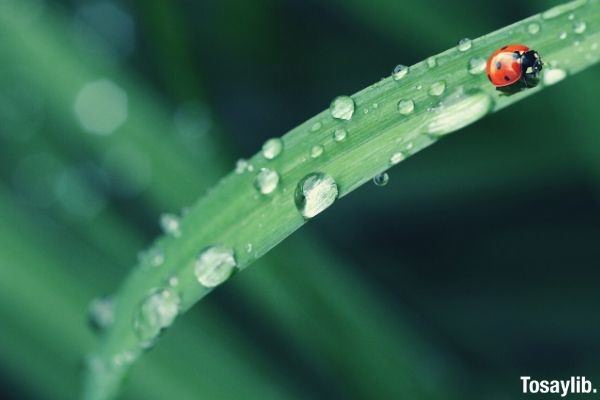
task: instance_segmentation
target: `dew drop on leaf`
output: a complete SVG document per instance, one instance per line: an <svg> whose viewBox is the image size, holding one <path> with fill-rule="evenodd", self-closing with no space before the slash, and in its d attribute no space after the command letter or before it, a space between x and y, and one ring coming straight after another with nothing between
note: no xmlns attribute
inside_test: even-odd
<svg viewBox="0 0 600 400"><path fill-rule="evenodd" d="M319 157L323 154L324 150L323 146L321 145L313 145L310 151L310 157L314 159Z"/></svg>
<svg viewBox="0 0 600 400"><path fill-rule="evenodd" d="M446 88L446 85L445 81L440 81L433 83L430 87L428 94L432 96L441 96L444 92Z"/></svg>
<svg viewBox="0 0 600 400"><path fill-rule="evenodd" d="M405 99L399 101L397 107L399 112L403 115L407 115L411 114L414 110L414 104L413 100L407 99L409 100Z"/></svg>
<svg viewBox="0 0 600 400"><path fill-rule="evenodd" d="M307 219L312 218L326 209L334 203L338 196L338 186L334 179L330 176L324 173L316 172L308 175L299 181L295 193L295 205L302 216Z"/></svg>
<svg viewBox="0 0 600 400"><path fill-rule="evenodd" d="M585 21L577 21L573 23L573 30L576 34L580 34L584 33L587 27L587 25Z"/></svg>
<svg viewBox="0 0 600 400"><path fill-rule="evenodd" d="M527 30L531 35L536 35L540 30L540 25L537 23L533 22L528 25Z"/></svg>
<svg viewBox="0 0 600 400"><path fill-rule="evenodd" d="M143 301L134 316L133 325L134 330L141 343L142 347L146 348L152 346L162 331L171 325L177 316L180 310L180 297L174 290L167 288L153 290Z"/></svg>
<svg viewBox="0 0 600 400"><path fill-rule="evenodd" d="M333 137L336 142L341 142L345 140L347 136L347 132L345 129L339 128L341 129L336 129L333 134Z"/></svg>
<svg viewBox="0 0 600 400"><path fill-rule="evenodd" d="M404 160L405 157L403 153L401 152L395 152L390 158L390 165L395 165L399 163Z"/></svg>
<svg viewBox="0 0 600 400"><path fill-rule="evenodd" d="M392 78L396 81L398 81L402 79L408 74L409 70L407 66L400 64L396 66L392 72Z"/></svg>
<svg viewBox="0 0 600 400"><path fill-rule="evenodd" d="M543 84L547 86L550 86L557 83L561 81L566 77L567 73L563 69L559 69L557 68L555 69L548 69L544 72L543 77Z"/></svg>
<svg viewBox="0 0 600 400"><path fill-rule="evenodd" d="M389 174L385 172L375 176L373 179L373 183L377 186L384 186L388 184L389 180Z"/></svg>
<svg viewBox="0 0 600 400"><path fill-rule="evenodd" d="M468 70L471 75L475 75L480 74L484 72L486 67L486 59L480 57L469 59L469 63Z"/></svg>
<svg viewBox="0 0 600 400"><path fill-rule="evenodd" d="M339 96L333 100L330 106L330 112L333 118L337 119L348 120L352 118L355 108L355 104L353 99L348 96Z"/></svg>
<svg viewBox="0 0 600 400"><path fill-rule="evenodd" d="M462 52L464 52L470 49L472 45L472 43L471 39L467 38L463 38L465 39L462 39L458 42L457 49Z"/></svg>
<svg viewBox="0 0 600 400"><path fill-rule="evenodd" d="M194 266L194 272L198 281L202 286L210 288L217 286L227 280L231 275L237 265L234 252L232 248L221 246L212 246L203 250L199 255Z"/></svg>
<svg viewBox="0 0 600 400"><path fill-rule="evenodd" d="M165 213L160 216L160 225L164 233L172 236L177 237L181 236L180 218L173 214Z"/></svg>
<svg viewBox="0 0 600 400"><path fill-rule="evenodd" d="M266 195L272 193L278 186L280 178L277 172L271 169L267 168L261 168L254 181L254 186L261 194Z"/></svg>
<svg viewBox="0 0 600 400"><path fill-rule="evenodd" d="M282 152L283 148L283 141L279 138L271 138L264 143L262 147L262 154L266 159L271 160L275 158Z"/></svg>

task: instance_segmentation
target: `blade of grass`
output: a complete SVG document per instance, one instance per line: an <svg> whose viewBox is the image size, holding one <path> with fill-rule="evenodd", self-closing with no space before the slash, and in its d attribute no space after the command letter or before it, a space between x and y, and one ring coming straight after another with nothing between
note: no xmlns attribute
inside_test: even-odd
<svg viewBox="0 0 600 400"><path fill-rule="evenodd" d="M250 162L256 169L269 168L277 171L283 180L271 196L258 195L253 185L254 173L230 174L194 206L181 222L181 235L163 237L156 244L165 254L164 266L149 273L146 267L134 270L121 289L115 324L108 333L98 355L106 367L89 375L86 399L102 399L114 396L129 365L111 365L111 357L129 351L135 359L142 354L142 342L133 329L131 323L143 302L155 287L160 287L169 278L175 276L181 283L177 290L181 300L181 311L185 311L212 289L197 284L194 269L199 249L216 244L224 245L234 250L238 268L243 269L305 223L294 203L294 192L299 181L312 172L319 171L326 173L335 179L340 196L344 196L377 174L389 168L392 155L402 151L407 157L435 142L440 137L540 91L544 85L510 96L495 91L483 74L471 74L468 67L471 59L486 57L492 51L508 42L526 42L549 60L564 60L559 71L546 66L544 84L551 84L568 74L573 74L595 64L600 59L598 51L600 10L598 0L573 2L527 19L475 40L467 51L451 49L437 56L435 67L426 62L415 65L407 77L398 82L389 78L354 95L352 99L357 108L350 122L335 120L327 110L283 136L284 152L272 161L258 154ZM581 36L580 46L587 51L583 53L559 37L561 31L573 28L567 12L576 8L584 15L588 28ZM428 94L428 87L441 80L445 81L446 95L442 101ZM330 137L334 129L346 128L350 136L340 144ZM325 146L325 155L310 161L307 153L315 145ZM414 112L405 106L398 112L399 100L411 100L415 105ZM534 22L542 29L532 34L527 28ZM246 252L248 243L252 244L253 252Z"/></svg>

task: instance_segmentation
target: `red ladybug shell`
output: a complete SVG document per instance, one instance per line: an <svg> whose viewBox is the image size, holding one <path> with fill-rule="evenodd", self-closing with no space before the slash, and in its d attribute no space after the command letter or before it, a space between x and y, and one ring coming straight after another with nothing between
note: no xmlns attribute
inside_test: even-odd
<svg viewBox="0 0 600 400"><path fill-rule="evenodd" d="M486 71L488 78L493 85L497 87L503 87L511 85L520 80L522 77L521 59L514 53L516 52L522 54L530 50L527 46L519 44L510 44L512 45L507 45L497 50L488 58L486 66Z"/></svg>

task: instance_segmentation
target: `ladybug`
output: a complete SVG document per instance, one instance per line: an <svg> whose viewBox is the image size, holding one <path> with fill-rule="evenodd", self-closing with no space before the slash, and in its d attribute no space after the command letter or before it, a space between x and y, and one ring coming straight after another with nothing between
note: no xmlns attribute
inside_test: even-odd
<svg viewBox="0 0 600 400"><path fill-rule="evenodd" d="M543 63L538 52L522 44L509 44L495 51L487 60L486 69L487 76L490 81L497 89L502 90L509 88L526 88L535 86L538 81L538 75L542 68Z"/></svg>

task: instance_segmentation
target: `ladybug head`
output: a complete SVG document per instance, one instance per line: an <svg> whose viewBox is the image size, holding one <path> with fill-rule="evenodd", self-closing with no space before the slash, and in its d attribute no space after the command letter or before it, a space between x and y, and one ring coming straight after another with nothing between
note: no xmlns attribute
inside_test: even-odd
<svg viewBox="0 0 600 400"><path fill-rule="evenodd" d="M522 54L521 61L522 68L525 74L531 77L537 77L538 73L542 70L543 63L538 53L534 50L530 50Z"/></svg>

